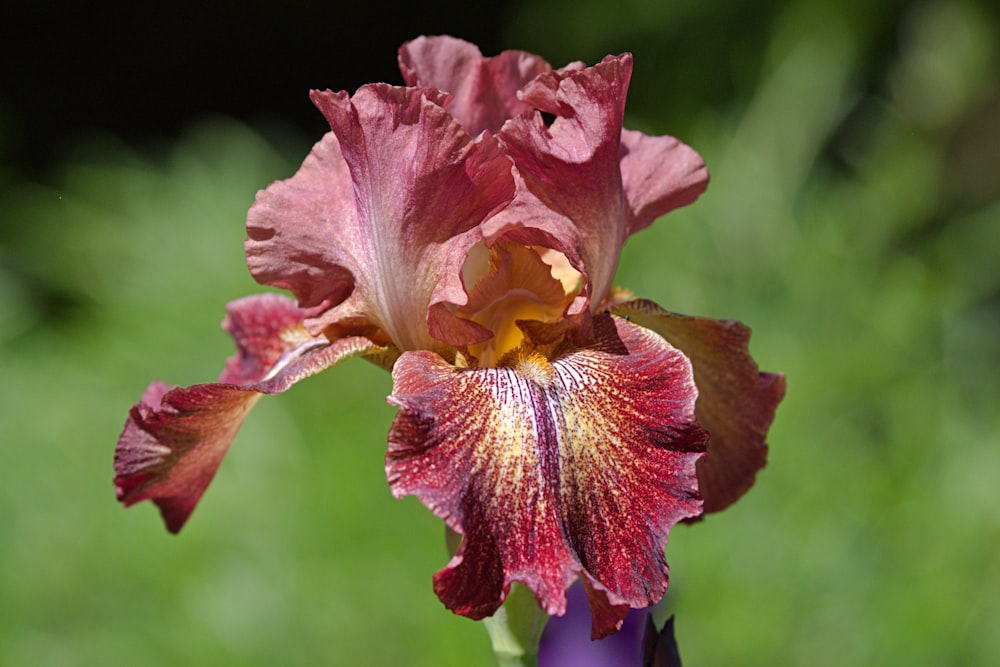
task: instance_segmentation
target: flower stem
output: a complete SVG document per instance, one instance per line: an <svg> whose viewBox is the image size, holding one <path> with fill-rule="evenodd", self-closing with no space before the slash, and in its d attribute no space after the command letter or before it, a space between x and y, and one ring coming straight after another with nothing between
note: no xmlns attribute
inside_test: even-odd
<svg viewBox="0 0 1000 667"><path fill-rule="evenodd" d="M483 622L490 636L494 653L499 667L537 667L537 655L539 642L543 629L548 617L538 605L530 589L514 582L503 606L492 617L484 619Z"/></svg>
<svg viewBox="0 0 1000 667"><path fill-rule="evenodd" d="M527 587L514 582L504 603L492 617L484 618L483 622L490 637L493 650L499 667L537 667L537 655L540 638L548 616L538 605L533 593ZM461 545L462 535L445 526L445 542L449 555L454 555Z"/></svg>

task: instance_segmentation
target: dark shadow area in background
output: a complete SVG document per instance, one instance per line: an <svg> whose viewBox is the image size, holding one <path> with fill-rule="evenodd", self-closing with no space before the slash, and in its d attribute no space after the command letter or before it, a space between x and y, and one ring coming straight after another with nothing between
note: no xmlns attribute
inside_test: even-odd
<svg viewBox="0 0 1000 667"><path fill-rule="evenodd" d="M108 130L130 143L173 137L194 118L215 111L250 122L275 116L318 137L327 125L311 104L306 96L310 88L353 89L372 81L402 83L394 57L399 44L420 34L454 33L479 44L486 54L501 50L498 37L508 4L501 2L484 3L464 12L445 0L413 2L353 2L289 3L212 0L195 3L107 3L33 2L5 12L0 51L3 73L0 94L0 154L4 161L35 172L55 162L67 141L97 129Z"/></svg>

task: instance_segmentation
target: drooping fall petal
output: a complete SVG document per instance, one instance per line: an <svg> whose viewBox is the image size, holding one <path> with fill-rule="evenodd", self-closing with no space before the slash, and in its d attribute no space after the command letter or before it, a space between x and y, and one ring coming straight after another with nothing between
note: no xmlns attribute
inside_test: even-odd
<svg viewBox="0 0 1000 667"><path fill-rule="evenodd" d="M364 333L374 328L382 331L400 350L431 349L442 351L442 344L460 345L488 338L488 331L452 315L448 306L466 303L459 271L468 249L481 238L478 225L513 198L512 166L492 136L475 141L441 106L447 99L435 90L370 84L354 94L313 91L312 98L333 129L314 149L297 174L260 192L248 215L246 252L251 272L261 282L292 290L312 317L305 324L314 334L333 326L342 333Z"/></svg>
<svg viewBox="0 0 1000 667"><path fill-rule="evenodd" d="M298 381L354 355L375 349L372 342L359 336L332 341L309 335L302 326L304 315L289 298L269 294L250 297L229 304L223 327L232 334L240 350L228 360L219 382L178 388L159 382L151 383L141 400L131 410L115 451L115 482L118 499L126 506L151 498L158 506L169 531L179 532L211 480L250 408L262 394L279 394Z"/></svg>
<svg viewBox="0 0 1000 667"><path fill-rule="evenodd" d="M415 495L465 539L447 567L435 575L435 590L448 608L477 620L494 613L514 580L527 584L549 615L565 611L565 589L581 575L593 609L595 638L614 631L630 607L646 606L660 599L668 582L663 550L669 530L677 521L697 515L701 508L694 463L702 454L705 435L694 420L695 389L688 360L655 333L606 315L595 319L595 342L589 347L568 350L550 362L538 354L525 356L513 367L457 369L429 351L403 353L394 369L394 391L388 400L401 408L390 430L386 469L395 496Z"/></svg>
<svg viewBox="0 0 1000 667"><path fill-rule="evenodd" d="M454 95L446 108L463 126L470 135L476 136L485 130L495 134L507 119L529 111L533 108L518 98L517 92L538 75L551 70L551 66L541 57L521 51L506 51L494 57L485 58L477 46L463 40L447 36L418 37L400 48L398 59L405 82L411 86L429 86Z"/></svg>
<svg viewBox="0 0 1000 667"><path fill-rule="evenodd" d="M738 322L685 316L671 313L648 300L634 300L612 307L612 312L657 332L691 360L699 393L696 409L698 423L709 432L708 454L698 462L698 479L706 513L720 511L734 502L752 486L757 472L766 464L767 448L765 440L777 407L786 392L784 375L761 372L748 351L751 329Z"/></svg>

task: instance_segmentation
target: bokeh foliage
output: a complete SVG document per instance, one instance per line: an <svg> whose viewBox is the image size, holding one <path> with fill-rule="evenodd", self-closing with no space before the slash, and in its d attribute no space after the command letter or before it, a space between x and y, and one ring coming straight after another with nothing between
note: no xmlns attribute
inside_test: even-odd
<svg viewBox="0 0 1000 667"><path fill-rule="evenodd" d="M542 53L555 64L628 50L636 54L628 126L678 136L704 154L714 180L699 203L662 220L626 246L618 282L672 310L742 320L755 329L753 349L763 368L787 373L789 390L772 432L770 462L750 495L725 513L674 531L667 553L673 580L664 609L674 613L681 653L690 665L991 665L1000 662L1000 380L1000 28L986 3L944 0L914 3L686 2L563 0L524 4L510 19L506 45ZM483 629L444 610L431 591L430 575L446 561L439 522L414 500L392 500L381 467L391 410L383 401L391 386L388 374L361 361L351 361L258 405L190 523L178 537L166 535L152 505L122 511L113 500L110 457L126 411L152 377L184 384L213 380L232 346L218 327L224 302L259 290L242 263L243 218L257 188L291 174L313 139L210 117L158 152L128 148L103 135L79 145L43 183L20 180L14 164L0 171L0 555L0 664L485 665L491 660Z"/></svg>

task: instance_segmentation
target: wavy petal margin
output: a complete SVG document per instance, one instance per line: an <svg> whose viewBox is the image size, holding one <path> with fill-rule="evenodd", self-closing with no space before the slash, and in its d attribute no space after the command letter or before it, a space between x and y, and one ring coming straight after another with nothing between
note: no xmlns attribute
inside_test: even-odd
<svg viewBox="0 0 1000 667"><path fill-rule="evenodd" d="M409 86L429 86L451 94L453 98L447 106L448 111L459 121L470 135L477 136L483 131L498 132L506 120L532 110L531 106L520 100L517 94L526 84L540 74L551 71L551 66L541 57L522 51L505 51L494 57L485 58L476 45L450 36L422 36L403 45L399 51L398 62L405 81Z"/></svg>
<svg viewBox="0 0 1000 667"><path fill-rule="evenodd" d="M213 477L249 410L262 394L279 394L300 380L352 356L379 349L367 338L353 337L333 341L309 335L302 326L304 314L291 299L272 294L244 298L229 304L223 327L232 334L240 351L228 360L219 382L179 388L155 381L147 389L141 401L133 406L115 450L115 483L118 500L126 507L149 498L156 503L169 531L175 534L182 528Z"/></svg>
<svg viewBox="0 0 1000 667"><path fill-rule="evenodd" d="M311 97L333 129L314 149L295 176L261 191L248 214L246 251L249 268L257 281L294 291L301 307L311 309L305 325L315 334L333 326L346 333L366 332L371 326L383 331L400 350L442 349L441 342L454 346L481 341L490 333L451 314L450 306L464 305L466 297L460 278L461 265L470 247L481 239L478 225L512 199L514 187L510 162L492 136L474 140L442 106L448 98L434 89L369 84L350 96L345 92L313 91Z"/></svg>
<svg viewBox="0 0 1000 667"><path fill-rule="evenodd" d="M429 351L404 353L394 368L394 392L387 400L400 408L389 435L386 471L394 496L414 495L465 539L449 565L435 575L435 591L450 610L477 620L496 612L515 580L527 584L548 614L563 614L566 606L565 590L582 575L593 614L593 635L596 639L616 631L629 608L649 606L661 598L669 581L663 551L671 526L702 511L694 463L702 456L706 436L694 419L696 392L689 360L655 333L604 314L595 318L595 343L587 348L570 350L550 363L539 355L527 355L514 367L457 369Z"/></svg>
<svg viewBox="0 0 1000 667"><path fill-rule="evenodd" d="M696 409L698 423L710 433L707 455L698 462L699 485L706 514L723 510L737 500L753 485L757 472L766 465L767 453L766 437L777 408L785 393L785 377L781 374L761 372L749 352L750 329L739 322L692 317L670 313L649 300L633 300L612 307L611 312L656 332L685 354L691 361L699 394Z"/></svg>

